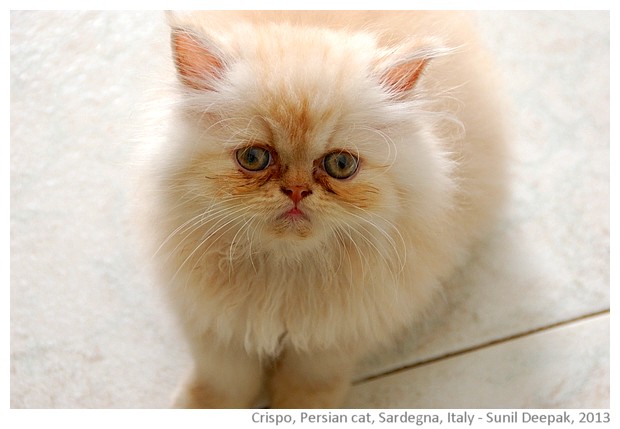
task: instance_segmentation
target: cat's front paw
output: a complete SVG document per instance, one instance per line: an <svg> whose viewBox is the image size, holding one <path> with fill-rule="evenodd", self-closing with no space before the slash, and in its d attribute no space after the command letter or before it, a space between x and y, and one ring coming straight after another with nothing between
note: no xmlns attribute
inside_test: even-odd
<svg viewBox="0 0 620 429"><path fill-rule="evenodd" d="M240 408L249 408L251 404L246 403L244 398L237 398L219 392L207 383L190 382L182 386L176 394L174 398L172 408L183 409L217 409Z"/></svg>
<svg viewBox="0 0 620 429"><path fill-rule="evenodd" d="M341 378L334 378L336 379L315 384L307 383L301 383L297 380L292 382L287 380L273 380L271 388L271 408L294 409L328 409L341 407L343 403L350 386L349 381Z"/></svg>

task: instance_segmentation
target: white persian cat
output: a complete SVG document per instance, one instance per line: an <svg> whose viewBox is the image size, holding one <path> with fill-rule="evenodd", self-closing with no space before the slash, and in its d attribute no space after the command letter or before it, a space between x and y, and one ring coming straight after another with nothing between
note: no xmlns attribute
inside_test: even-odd
<svg viewBox="0 0 620 429"><path fill-rule="evenodd" d="M150 165L156 173L150 179L157 191L148 214L166 289L194 355L193 371L177 396L176 407L252 407L265 386L273 407L336 407L343 403L358 356L388 341L422 315L454 268L464 261L472 244L487 230L502 200L505 178L505 144L492 73L463 15L444 12L234 12L170 14L172 57L177 72L177 101L166 124L165 144L152 146Z"/></svg>

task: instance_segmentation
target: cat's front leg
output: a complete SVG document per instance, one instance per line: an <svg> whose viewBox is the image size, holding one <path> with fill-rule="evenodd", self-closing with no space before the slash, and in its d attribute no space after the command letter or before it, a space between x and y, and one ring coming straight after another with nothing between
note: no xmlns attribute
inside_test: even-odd
<svg viewBox="0 0 620 429"><path fill-rule="evenodd" d="M285 350L279 361L270 381L271 408L336 408L341 406L350 387L352 373L355 363L354 356L350 353L345 353L341 350L324 350L317 352L302 353L292 350Z"/></svg>
<svg viewBox="0 0 620 429"><path fill-rule="evenodd" d="M258 357L250 355L240 347L219 343L211 337L202 337L191 342L194 361L194 368L188 379L181 387L177 393L173 404L174 408L248 408L254 406L261 389L263 375L261 366Z"/></svg>

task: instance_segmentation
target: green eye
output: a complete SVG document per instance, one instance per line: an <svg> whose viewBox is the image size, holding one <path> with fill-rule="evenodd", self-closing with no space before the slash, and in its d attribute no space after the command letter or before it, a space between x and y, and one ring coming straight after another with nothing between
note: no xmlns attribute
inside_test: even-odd
<svg viewBox="0 0 620 429"><path fill-rule="evenodd" d="M261 147L255 146L250 146L236 151L236 159L240 166L246 170L254 172L264 170L270 165L271 159L271 155L269 151Z"/></svg>
<svg viewBox="0 0 620 429"><path fill-rule="evenodd" d="M323 167L326 173L332 177L338 179L346 179L352 176L357 171L359 163L358 159L354 156L346 152L334 152L325 156L323 160Z"/></svg>

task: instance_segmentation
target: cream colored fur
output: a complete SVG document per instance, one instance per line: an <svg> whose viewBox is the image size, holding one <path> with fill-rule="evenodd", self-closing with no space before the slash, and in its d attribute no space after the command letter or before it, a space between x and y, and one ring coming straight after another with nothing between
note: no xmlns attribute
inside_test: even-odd
<svg viewBox="0 0 620 429"><path fill-rule="evenodd" d="M192 374L177 396L176 407L252 407L263 385L269 386L272 407L337 407L345 396L357 356L391 340L393 335L424 315L444 280L467 257L469 247L481 237L501 204L505 179L505 144L493 76L464 15L434 12L310 12L213 12L169 16L172 29L189 33L216 59L204 82L178 82L178 99L170 114L165 143L152 149L150 165L157 194L149 214L164 284L190 344L196 364ZM262 182L238 170L233 154L236 149L258 142L277 151L280 173ZM332 150L345 150L360 157L358 174L347 180L317 181L316 161ZM280 187L301 183L313 192L298 204L307 217L298 221L280 217L293 204ZM404 73L416 85L403 91L394 77ZM420 77L406 70L408 64L424 65Z"/></svg>

